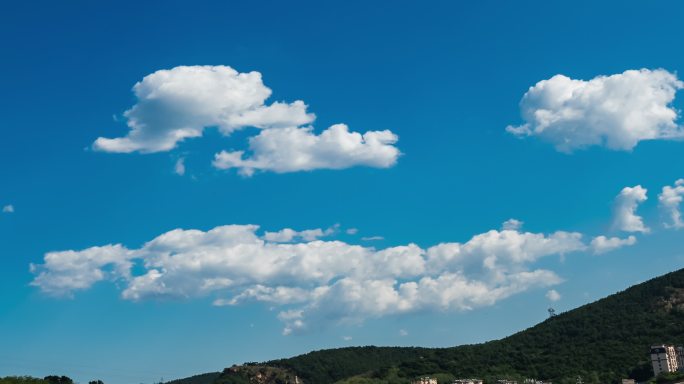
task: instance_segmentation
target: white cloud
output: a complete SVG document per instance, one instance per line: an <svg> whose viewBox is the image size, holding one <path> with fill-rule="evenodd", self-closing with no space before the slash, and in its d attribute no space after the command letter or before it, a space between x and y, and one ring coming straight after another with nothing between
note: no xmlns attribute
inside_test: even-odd
<svg viewBox="0 0 684 384"><path fill-rule="evenodd" d="M536 136L553 144L558 151L569 152L595 145L600 145L615 150L632 150L640 141L660 139L668 140L684 138L684 129L677 124L678 112L671 104L674 99L676 91L684 87L684 83L678 80L676 75L662 69L654 70L642 69L627 71L609 76L598 76L588 81L572 79L563 75L557 75L547 80L540 81L526 92L520 103L521 114L526 123L518 127L508 126L507 131L518 136Z"/></svg>
<svg viewBox="0 0 684 384"><path fill-rule="evenodd" d="M362 237L361 240L364 241L377 241L384 240L384 237L382 236L369 236L365 237Z"/></svg>
<svg viewBox="0 0 684 384"><path fill-rule="evenodd" d="M206 127L217 127L223 134L227 135L246 126L265 128L295 126L311 123L316 116L306 113L306 105L300 100L291 104L275 103L268 106L263 103L271 94L271 90L264 85L259 72L240 73L228 66L180 66L167 70L159 70L145 77L132 88L139 102L124 113L130 132L124 137L111 139L101 137L96 140L93 146L97 150L122 153L139 152L146 153L169 151L186 138L201 137Z"/></svg>
<svg viewBox="0 0 684 384"><path fill-rule="evenodd" d="M181 157L182 158L178 158L175 164L174 168L174 172L179 175L182 176L184 175L186 170L185 165L185 158Z"/></svg>
<svg viewBox="0 0 684 384"><path fill-rule="evenodd" d="M684 194L684 179L678 179L673 186L664 186L660 195L659 196L659 205L664 214L668 217L668 222L663 223L666 227L678 229L684 227L684 222L681 215L680 206L683 200Z"/></svg>
<svg viewBox="0 0 684 384"><path fill-rule="evenodd" d="M258 135L250 138L249 145L252 155L245 158L245 151L225 152L216 153L213 164L216 168L223 169L237 168L242 175L250 176L256 171L270 171L282 173L320 169L341 169L357 166L366 166L380 168L387 168L395 165L400 153L394 145L399 138L390 131L370 131L363 134L349 131L345 124L335 124L319 135L315 134L312 127L299 128L295 127L263 130Z"/></svg>
<svg viewBox="0 0 684 384"><path fill-rule="evenodd" d="M324 230L319 228L300 231L296 231L290 228L285 228L275 232L266 232L263 236L264 240L272 242L283 243L291 242L295 240L301 240L307 242L316 240L322 237L329 236L335 233L339 226L334 226Z"/></svg>
<svg viewBox="0 0 684 384"><path fill-rule="evenodd" d="M524 223L522 221L512 218L503 223L502 225L502 229L505 230L517 230L521 229Z"/></svg>
<svg viewBox="0 0 684 384"><path fill-rule="evenodd" d="M315 114L307 112L307 105L302 101L265 103L273 92L263 84L260 72L240 73L228 66L180 66L167 70L159 70L145 77L133 87L138 102L124 113L129 130L126 136L115 138L98 138L93 144L94 150L119 153L151 153L171 150L184 140L203 136L205 129L215 127L225 136L245 127L253 127L261 130L248 141L252 156L244 157L245 151L225 151L215 154L214 166L221 169L238 168L241 174L250 175L257 170L281 173L319 169L341 169L356 166L386 168L395 165L400 152L394 145L399 137L390 131L350 132L345 124L334 125L319 134L314 133L313 127L307 125L315 121ZM180 159L175 170L183 169Z"/></svg>
<svg viewBox="0 0 684 384"><path fill-rule="evenodd" d="M352 340L352 336L344 336L341 338L345 341L350 341Z"/></svg>
<svg viewBox="0 0 684 384"><path fill-rule="evenodd" d="M79 251L48 252L45 256L43 265L30 264L30 271L36 276L30 285L39 287L42 291L50 295L71 297L74 291L89 289L95 283L107 279L114 279L129 278L132 261L133 253L120 245L107 245L100 247L94 247Z"/></svg>
<svg viewBox="0 0 684 384"><path fill-rule="evenodd" d="M15 210L14 206L12 204L8 204L8 205L3 206L2 211L4 213L13 213Z"/></svg>
<svg viewBox="0 0 684 384"><path fill-rule="evenodd" d="M651 230L643 223L643 217L636 215L637 206L647 200L647 190L640 185L632 187L626 187L616 196L613 207L613 229L629 232L638 232L647 233Z"/></svg>
<svg viewBox="0 0 684 384"><path fill-rule="evenodd" d="M404 329L400 329L399 332L399 336L406 337L404 336L408 336L409 332Z"/></svg>
<svg viewBox="0 0 684 384"><path fill-rule="evenodd" d="M354 235L358 233L358 229L356 228L348 228L345 232L349 235Z"/></svg>
<svg viewBox="0 0 684 384"><path fill-rule="evenodd" d="M625 246L631 246L636 244L637 240L635 236L631 235L628 237L623 239L618 237L607 237L602 235L596 237L591 241L590 246L594 253L595 254L601 254L615 250Z"/></svg>
<svg viewBox="0 0 684 384"><path fill-rule="evenodd" d="M546 295L545 295L547 299L553 302L555 302L561 299L561 296L559 292L553 289L552 289L548 291L547 291Z"/></svg>
<svg viewBox="0 0 684 384"><path fill-rule="evenodd" d="M366 319L422 311L463 311L493 304L512 295L534 288L553 286L562 280L554 272L533 267L540 257L585 250L580 234L560 231L548 235L510 230L493 230L476 236L464 243L444 243L425 249L413 244L376 249L334 240L317 240L286 243L268 240L255 225L225 225L206 231L177 229L165 233L134 250L118 245L48 253L43 264L30 266L35 278L32 284L48 294L67 296L101 281L113 280L121 287L123 299L136 301L166 297L173 298L214 297L214 305L238 305L247 301L259 301L280 309L278 317L285 325L284 334L303 331L331 322L359 323Z"/></svg>

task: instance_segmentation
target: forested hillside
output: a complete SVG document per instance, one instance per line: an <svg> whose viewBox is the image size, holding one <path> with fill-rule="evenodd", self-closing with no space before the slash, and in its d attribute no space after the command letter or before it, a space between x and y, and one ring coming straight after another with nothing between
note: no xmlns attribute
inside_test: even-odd
<svg viewBox="0 0 684 384"><path fill-rule="evenodd" d="M503 339L480 344L448 348L356 347L318 351L295 357L267 362L262 365L276 367L295 374L307 384L322 384L343 381L349 383L407 383L413 378L423 375L435 375L445 381L455 377L481 377L491 382L498 378L522 379L527 378L550 380L556 383L574 383L579 375L585 383L616 383L619 379L630 377L642 381L652 377L649 356L649 346L655 343L667 343L684 344L684 270L680 270L638 285L598 301L548 319L540 324ZM219 379L224 384L230 383L232 379L224 374Z"/></svg>

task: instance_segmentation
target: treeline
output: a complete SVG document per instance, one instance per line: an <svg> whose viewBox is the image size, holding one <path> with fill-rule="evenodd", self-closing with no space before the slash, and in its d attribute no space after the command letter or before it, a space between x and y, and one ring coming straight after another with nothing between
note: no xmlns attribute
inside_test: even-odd
<svg viewBox="0 0 684 384"><path fill-rule="evenodd" d="M51 375L43 378L37 378L29 376L14 376L0 377L0 384L74 384L74 381L70 378L66 376L61 376ZM92 380L87 384L105 384L100 380Z"/></svg>

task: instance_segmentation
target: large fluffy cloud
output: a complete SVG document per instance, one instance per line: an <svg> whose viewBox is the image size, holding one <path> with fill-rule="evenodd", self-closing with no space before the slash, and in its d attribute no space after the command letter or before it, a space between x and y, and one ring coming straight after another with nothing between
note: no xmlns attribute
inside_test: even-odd
<svg viewBox="0 0 684 384"><path fill-rule="evenodd" d="M94 148L100 151L126 153L137 151L145 153L172 150L179 142L189 138L202 136L204 128L216 126L225 135L246 126L264 128L294 126L310 123L314 120L315 116L306 112L306 105L301 101L296 101L292 104L280 103L265 105L265 101L271 94L271 90L263 84L260 72L240 73L228 66L180 66L169 70L159 70L145 77L132 88L139 102L124 113L130 132L124 137L110 139L101 137L94 142Z"/></svg>
<svg viewBox="0 0 684 384"><path fill-rule="evenodd" d="M184 140L202 136L205 128L216 127L225 136L245 127L258 128L260 133L250 139L251 158L243 158L244 151L216 153L215 166L222 169L237 168L246 176L256 170L266 170L280 173L323 168L338 169L356 166L389 167L395 164L400 152L395 146L398 137L390 131L349 132L344 124L335 125L319 134L313 133L313 127L305 125L314 122L315 114L307 112L307 106L303 101L266 103L272 92L263 84L260 72L240 73L228 66L180 66L167 70L159 70L145 77L133 87L138 102L124 113L129 130L125 136L114 138L99 137L93 144L94 149L105 152L128 153L132 152L151 153L171 150Z"/></svg>
<svg viewBox="0 0 684 384"><path fill-rule="evenodd" d="M661 69L655 70L642 69L627 71L609 76L598 76L588 81L573 79L563 75L557 75L547 80L542 80L528 90L520 102L521 115L525 121L524 125L507 127L507 131L518 136L537 136L553 144L558 151L568 152L594 145L602 145L614 150L630 150L643 140L666 139L679 139L684 137L684 129L677 124L678 112L671 105L677 90L681 89L684 85L674 74Z"/></svg>
<svg viewBox="0 0 684 384"><path fill-rule="evenodd" d="M388 168L395 164L400 152L393 144L399 139L390 131L374 131L363 134L349 131L347 126L342 123L332 126L317 136L311 128L289 128L264 130L249 140L250 149L254 154L250 157L244 158L244 151L227 152L223 151L215 155L214 166L220 169L238 168L243 175L251 175L256 170L265 170L280 173L318 169L341 169L359 165L381 168Z"/></svg>
<svg viewBox="0 0 684 384"><path fill-rule="evenodd" d="M680 206L683 200L684 194L684 179L678 179L673 186L664 186L660 195L659 196L659 205L664 214L667 216L667 220L664 225L669 228L674 228L678 229L684 227L684 222L681 216Z"/></svg>
<svg viewBox="0 0 684 384"><path fill-rule="evenodd" d="M640 185L632 187L625 187L615 198L613 209L613 228L619 230L627 232L638 232L647 233L651 230L644 224L642 217L636 214L636 210L640 204L647 200L647 190Z"/></svg>
<svg viewBox="0 0 684 384"><path fill-rule="evenodd" d="M476 236L464 243L444 243L425 249L413 244L378 249L336 241L312 240L326 232L322 230L304 231L285 230L261 235L258 227L253 225L226 225L206 231L177 229L165 233L134 250L118 245L48 253L43 264L30 266L36 276L32 284L52 295L69 295L104 280L115 281L122 289L122 298L129 300L145 300L163 297L186 298L212 296L216 305L237 305L246 301L266 302L281 309L278 316L285 324L285 333L301 331L327 321L358 322L368 318L422 311L466 310L492 304L509 296L537 287L547 287L562 281L553 271L537 268L533 265L539 258L587 249L580 234L561 231L549 234L522 232L516 229L492 230ZM303 240L304 234L311 235L311 241Z"/></svg>

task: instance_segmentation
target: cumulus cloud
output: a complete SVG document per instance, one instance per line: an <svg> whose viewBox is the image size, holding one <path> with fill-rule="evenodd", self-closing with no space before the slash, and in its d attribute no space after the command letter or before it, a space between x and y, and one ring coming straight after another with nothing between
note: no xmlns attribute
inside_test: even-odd
<svg viewBox="0 0 684 384"><path fill-rule="evenodd" d="M43 264L30 265L35 277L32 284L48 294L68 296L102 281L113 281L122 289L121 298L136 301L167 297L176 298L213 297L215 305L237 305L251 301L262 302L279 309L278 317L284 324L284 334L301 332L329 322L358 323L366 319L422 311L463 311L493 304L512 295L538 287L550 287L562 281L553 271L534 267L534 263L541 257L585 250L581 234L561 231L548 234L522 232L515 230L493 230L475 236L465 243L442 243L425 249L413 244L378 249L334 240L305 240L303 236L279 231L262 234L256 225L225 225L206 231L177 229L165 233L135 249L129 249L120 244L48 253Z"/></svg>
<svg viewBox="0 0 684 384"><path fill-rule="evenodd" d="M561 298L561 296L559 292L553 289L550 289L552 290L547 291L546 295L545 295L547 299L553 302L559 301Z"/></svg>
<svg viewBox="0 0 684 384"><path fill-rule="evenodd" d="M678 229L684 227L684 221L682 220L680 208L684 194L684 179L678 179L673 186L664 186L660 195L659 196L659 206L663 213L667 216L667 221L663 224L668 228L673 228Z"/></svg>
<svg viewBox="0 0 684 384"><path fill-rule="evenodd" d="M135 254L120 245L108 245L100 247L93 247L80 251L72 251L50 252L45 255L43 264L30 264L30 271L36 276L30 285L39 287L42 291L50 295L71 297L73 292L90 288L95 283L107 279L116 280L122 278L126 279L130 278L131 260Z"/></svg>
<svg viewBox="0 0 684 384"><path fill-rule="evenodd" d="M222 152L215 154L213 165L220 169L237 168L242 175L251 176L256 170L282 173L320 169L341 169L357 166L366 166L380 168L387 168L395 165L400 153L394 145L399 138L390 131L371 131L364 134L349 131L345 124L335 124L317 136L311 127L298 128L294 127L279 129L262 130L258 135L249 139L249 147L252 154L246 157L244 151Z"/></svg>
<svg viewBox="0 0 684 384"><path fill-rule="evenodd" d="M631 246L636 244L637 240L635 236L631 235L627 238L611 237L607 237L602 235L596 237L591 240L590 246L594 253L595 254L601 254L615 250L621 248L625 246Z"/></svg>
<svg viewBox="0 0 684 384"><path fill-rule="evenodd" d="M345 232L349 235L354 235L358 233L358 229L356 228L348 228Z"/></svg>
<svg viewBox="0 0 684 384"><path fill-rule="evenodd" d="M400 152L394 145L399 137L390 131L350 132L345 124L334 125L317 135L309 125L315 120L315 114L307 112L307 105L302 101L265 103L273 91L263 84L260 72L240 73L228 66L180 66L167 70L159 70L145 77L133 87L138 102L123 114L130 129L125 136L114 138L99 137L93 144L93 149L105 152L126 153L136 152L149 153L173 150L180 142L187 139L201 137L207 128L216 127L225 137L237 130L250 126L261 130L249 140L250 155L245 155L245 151L221 151L215 155L214 166L221 169L237 168L242 175L251 175L255 170L272 171L280 173L321 169L340 169L355 166L386 168L395 165ZM183 169L180 159L175 170Z"/></svg>
<svg viewBox="0 0 684 384"><path fill-rule="evenodd" d="M636 215L637 206L647 200L647 190L640 185L632 187L624 187L615 199L613 207L613 229L629 232L638 232L647 233L651 231L643 222L643 217Z"/></svg>
<svg viewBox="0 0 684 384"><path fill-rule="evenodd" d="M123 114L130 130L126 136L117 138L98 138L93 145L96 150L121 153L139 152L146 153L169 151L185 139L202 136L204 129L208 127L217 127L223 134L227 135L238 129L248 126L264 128L295 126L311 123L316 116L306 113L306 105L301 101L296 101L292 104L280 103L265 105L265 100L270 97L272 91L264 85L259 72L240 73L228 66L181 66L166 70L160 70L146 76L132 88L138 102Z"/></svg>
<svg viewBox="0 0 684 384"><path fill-rule="evenodd" d="M3 206L2 211L4 213L13 213L15 210L14 206L12 204L8 204L8 205Z"/></svg>
<svg viewBox="0 0 684 384"><path fill-rule="evenodd" d="M574 79L560 74L539 82L527 91L520 102L521 113L525 123L519 126L507 126L506 131L518 136L536 136L552 144L559 151L567 153L594 145L604 146L613 150L632 150L640 141L661 139L665 140L680 139L684 137L684 129L677 124L678 112L672 105L677 90L681 89L684 85L674 74L662 69L654 70L643 69L639 70L628 70L622 73L608 76L599 76L587 81Z"/></svg>

